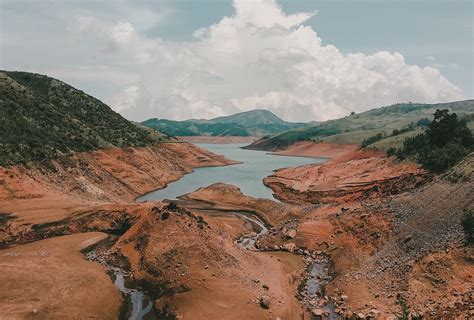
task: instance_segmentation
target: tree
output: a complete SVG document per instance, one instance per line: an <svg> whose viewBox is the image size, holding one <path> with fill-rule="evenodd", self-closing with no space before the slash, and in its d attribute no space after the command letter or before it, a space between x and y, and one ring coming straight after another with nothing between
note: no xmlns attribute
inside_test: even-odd
<svg viewBox="0 0 474 320"><path fill-rule="evenodd" d="M459 120L455 113L450 114L448 110L437 110L434 115L434 119L428 126L424 133L413 137L406 138L403 143L403 148L396 151L397 158L402 159L407 158L411 158L422 164L425 168L434 172L442 172L453 166L469 153L473 150L473 138L465 120Z"/></svg>
<svg viewBox="0 0 474 320"><path fill-rule="evenodd" d="M469 244L474 244L474 209L470 209L466 211L465 210L464 215L461 224L464 230L467 239Z"/></svg>

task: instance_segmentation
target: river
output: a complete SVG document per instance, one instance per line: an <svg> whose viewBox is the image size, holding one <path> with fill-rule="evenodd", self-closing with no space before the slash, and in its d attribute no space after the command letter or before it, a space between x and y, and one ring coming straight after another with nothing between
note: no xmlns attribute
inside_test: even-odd
<svg viewBox="0 0 474 320"><path fill-rule="evenodd" d="M179 180L171 183L165 188L151 192L137 199L140 203L147 200L154 201L168 199L172 200L180 196L191 192L201 187L205 187L212 184L219 182L235 185L240 188L244 194L252 197L270 199L275 201L271 189L267 188L263 183L263 179L267 176L271 175L274 170L287 167L292 167L316 163L322 163L327 160L323 158L311 158L273 155L264 151L260 151L241 149L247 144L206 144L202 143L197 145L214 153L223 155L229 159L239 161L242 163L233 165L221 167L209 167L197 168L191 173L186 175Z"/></svg>
<svg viewBox="0 0 474 320"><path fill-rule="evenodd" d="M263 179L277 169L326 162L325 158L311 158L273 155L263 151L241 149L247 144L209 144L201 143L197 145L214 153L223 155L229 159L239 161L239 164L220 167L209 167L197 168L192 172L185 175L180 179L167 185L165 188L148 193L138 198L137 202L149 201L174 200L201 187L205 187L212 184L220 182L230 184L239 187L244 194L256 198L270 199L276 201L271 190L263 184ZM152 308L152 304L145 293L135 288L129 288L125 286L124 275L127 275L122 269L110 266L106 266L114 273L116 287L130 299L132 310L130 310L129 320L141 320L148 315ZM268 231L267 227L261 219L253 215L236 211L226 213L235 215L253 224L256 232L251 235L244 235L235 242L244 249L256 250L255 243L258 237ZM96 261L96 250L90 252L88 258ZM206 209L207 213L212 213L212 210Z"/></svg>

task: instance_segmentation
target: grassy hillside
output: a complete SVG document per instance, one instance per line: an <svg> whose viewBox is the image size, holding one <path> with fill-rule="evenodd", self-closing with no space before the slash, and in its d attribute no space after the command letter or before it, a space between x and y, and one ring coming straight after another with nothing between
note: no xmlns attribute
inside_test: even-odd
<svg viewBox="0 0 474 320"><path fill-rule="evenodd" d="M233 123L246 126L250 126L270 124L277 124L284 125L288 123L286 122L268 110L256 109L250 111L238 113L233 115L225 116L212 119L210 122L215 123Z"/></svg>
<svg viewBox="0 0 474 320"><path fill-rule="evenodd" d="M252 149L273 150L286 147L297 141L307 140L324 141L339 143L347 143L362 144L363 141L372 137L380 133L384 139L373 143L375 147L383 148L391 142L399 143L400 137L392 136L393 130L409 130L401 134L406 135L414 134L415 131L420 130L433 119L433 115L436 109L448 109L452 112L456 112L461 117L468 116L469 120L468 126L473 126L474 120L471 115L474 114L474 100L467 100L458 102L438 104L416 104L412 103L404 104L398 104L386 107L370 110L366 112L349 116L344 118L326 121L310 127L296 129L277 134L267 139L262 139L247 147ZM388 139L393 141L382 141Z"/></svg>
<svg viewBox="0 0 474 320"><path fill-rule="evenodd" d="M232 115L206 120L200 120L194 119L183 121L177 121L162 119L150 119L142 122L142 124L161 131L173 136L196 136L200 135L217 136L262 136L269 135L288 130L293 128L304 127L305 123L293 123L284 121L268 110L253 110Z"/></svg>
<svg viewBox="0 0 474 320"><path fill-rule="evenodd" d="M70 154L79 151L88 151L102 148L140 146L148 145L166 139L165 135L133 123L125 119L102 102L58 80L46 76L31 73L0 71L0 165L3 166L42 160Z"/></svg>

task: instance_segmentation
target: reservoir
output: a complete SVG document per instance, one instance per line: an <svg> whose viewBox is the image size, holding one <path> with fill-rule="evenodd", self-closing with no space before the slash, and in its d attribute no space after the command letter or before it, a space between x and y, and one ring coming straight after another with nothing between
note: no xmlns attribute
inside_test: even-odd
<svg viewBox="0 0 474 320"><path fill-rule="evenodd" d="M324 162L328 159L322 158L314 158L272 155L264 151L260 151L241 149L247 144L211 144L197 143L197 145L214 153L223 155L227 158L241 162L240 164L220 167L211 167L197 168L191 173L185 175L177 181L171 183L165 188L148 193L137 199L140 202L149 200L152 201L167 199L172 200L181 195L189 193L201 187L205 187L212 184L219 182L235 185L240 188L245 195L260 198L275 200L273 196L272 191L263 184L263 179L277 169Z"/></svg>

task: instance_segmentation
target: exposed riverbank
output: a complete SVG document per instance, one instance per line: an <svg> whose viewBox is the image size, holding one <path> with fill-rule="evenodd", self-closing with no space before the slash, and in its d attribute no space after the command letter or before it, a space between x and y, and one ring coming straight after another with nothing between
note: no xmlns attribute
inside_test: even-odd
<svg viewBox="0 0 474 320"><path fill-rule="evenodd" d="M158 184L192 170L193 165L207 163L222 165L232 162L182 142L158 151L166 160L146 156L147 152L132 152L138 158L119 152L118 161L131 164L128 170L117 170L114 164L97 154L73 160L71 168L61 165L57 171L45 167L34 171L3 171L2 196L14 208L15 200L30 205L28 213L11 211L0 220L3 244L8 246L37 241L0 250L0 259L18 258L12 250L28 250L29 246L43 244L39 239L47 238L47 252L68 234L99 231L117 235L119 240L106 252L111 257L123 257L127 260L126 273L152 300L152 314L201 319L215 318L236 319L307 319L324 315L347 317L390 317L397 313L396 294L402 293L417 311L431 316L442 314L454 317L467 314L472 295L472 250L463 249L462 233L454 229L462 211L472 199L472 178L464 173L453 171L452 176L464 176L459 182L454 183L441 177L433 179L411 164L395 162L371 151L353 151L349 148L325 164L278 170L265 181L285 203L245 196L236 186L217 184L201 188L181 198L177 205L160 202L133 203L137 190L146 190L150 185L139 177L148 174L136 168L147 157L146 168L163 180L152 182ZM105 276L112 296L120 297L120 292L107 277L103 265L83 260L86 275L92 271L92 279ZM33 294L45 294L35 307L25 306L29 313L48 309L48 295L33 285ZM69 253L61 252L59 265L69 270L71 263L76 263ZM9 302L8 309L12 316L26 292L17 291L17 300ZM48 277L67 287L70 278L47 273ZM100 318L100 312L92 306L83 305L81 311ZM51 200L64 201L70 198L53 198L50 194L67 195L76 202L54 204ZM20 274L23 260L11 260L10 268ZM111 309L111 314L118 314L121 304L104 301ZM85 180L90 187L80 188L71 182ZM83 286L78 292L88 296L93 287ZM40 285L44 279L32 269L31 274ZM137 299L137 305L148 307L147 299ZM45 263L58 263L49 256L43 255ZM64 311L62 303L57 306L59 314ZM79 310L67 309L70 316ZM105 196L96 192L97 188L106 192ZM117 201L122 193L125 200ZM310 149L316 152L317 144Z"/></svg>

